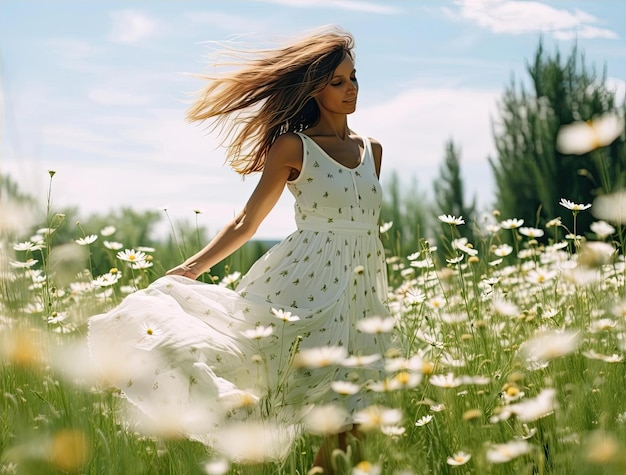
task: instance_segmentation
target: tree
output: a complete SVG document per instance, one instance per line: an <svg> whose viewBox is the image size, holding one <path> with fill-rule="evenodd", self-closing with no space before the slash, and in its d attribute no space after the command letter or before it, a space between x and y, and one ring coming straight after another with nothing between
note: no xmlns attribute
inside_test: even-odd
<svg viewBox="0 0 626 475"><path fill-rule="evenodd" d="M584 155L565 155L556 150L556 137L561 126L579 120L587 121L600 114L615 110L615 94L606 87L606 69L599 76L592 67L590 72L584 64L584 55L580 55L580 65L576 46L564 63L557 51L553 58L546 55L540 41L533 63L527 65L531 87L517 86L514 80L504 94L500 107L500 122L493 127L497 156L489 158L496 185L496 207L501 213L502 218L522 218L527 226L542 227L548 220L559 217L566 226L572 221L571 212L558 205L562 197L577 203L591 203L596 196L625 185L626 151L623 136L611 145ZM587 230L593 218L589 212L578 215L579 230Z"/></svg>
<svg viewBox="0 0 626 475"><path fill-rule="evenodd" d="M445 145L445 159L439 171L439 178L433 182L436 203L439 209L439 214L447 214L463 218L466 224L457 228L461 237L467 238L470 243L475 244L475 238L473 228L476 209L476 198L474 197L470 205L466 205L463 182L460 167L460 153L452 140L448 140ZM441 223L442 229L437 238L437 244L440 255L445 257L446 250L449 246L449 225Z"/></svg>
<svg viewBox="0 0 626 475"><path fill-rule="evenodd" d="M383 239L386 249L391 250L395 255L404 257L418 250L420 238L427 237L427 231L429 227L428 218L430 212L428 200L418 189L417 183L414 178L413 184L407 190L402 187L398 173L394 171L385 187L384 199L381 211L381 223L393 222L393 225L388 232L383 234Z"/></svg>

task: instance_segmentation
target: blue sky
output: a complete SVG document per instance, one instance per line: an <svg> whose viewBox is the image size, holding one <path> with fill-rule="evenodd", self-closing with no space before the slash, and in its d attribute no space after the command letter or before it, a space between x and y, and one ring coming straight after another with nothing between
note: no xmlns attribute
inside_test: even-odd
<svg viewBox="0 0 626 475"><path fill-rule="evenodd" d="M532 58L541 36L548 52L570 53L575 41L590 65L607 66L609 84L623 99L626 75L626 9L622 0L515 0L335 0L121 1L1 0L0 5L0 70L2 109L0 172L9 174L26 190L45 200L49 169L54 169L53 200L56 206L78 206L83 215L131 206L138 210L167 208L171 218L195 220L194 210L200 210L199 221L213 234L244 205L259 176L255 174L243 180L224 165L224 152L218 148L218 137L184 121L186 104L202 83L187 74L206 71L211 42L237 39L251 45L269 46L273 38L295 35L330 23L341 26L355 35L360 93L358 111L349 119L352 129L379 140L384 148L382 184L394 169L401 174L407 185L416 179L418 189L429 195L443 159L445 141L452 138L461 150L461 163L468 199L476 195L482 208L489 209L494 190L487 157L494 153L491 125L498 116L497 102L512 78L526 82L525 63ZM294 229L291 196L286 192L257 234L259 238L281 238Z"/></svg>

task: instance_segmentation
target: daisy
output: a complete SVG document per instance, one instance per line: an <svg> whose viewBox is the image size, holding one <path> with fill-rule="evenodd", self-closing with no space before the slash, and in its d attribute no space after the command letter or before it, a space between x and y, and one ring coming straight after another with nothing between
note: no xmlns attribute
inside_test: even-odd
<svg viewBox="0 0 626 475"><path fill-rule="evenodd" d="M410 261L415 260L421 255L421 251L417 251L407 256L407 259Z"/></svg>
<svg viewBox="0 0 626 475"><path fill-rule="evenodd" d="M590 227L591 231L597 235L599 239L603 239L611 235L615 232L615 228L606 222L607 221L600 220L591 223Z"/></svg>
<svg viewBox="0 0 626 475"><path fill-rule="evenodd" d="M146 254L140 251L136 251L133 249L127 249L117 253L117 257L121 260L133 263L135 262L142 261L146 259Z"/></svg>
<svg viewBox="0 0 626 475"><path fill-rule="evenodd" d="M91 283L94 287L98 288L111 286L117 283L121 277L121 273L113 273L109 272L101 275L95 278Z"/></svg>
<svg viewBox="0 0 626 475"><path fill-rule="evenodd" d="M67 312L52 312L52 316L48 317L47 322L50 324L56 324L60 323L65 320L67 316Z"/></svg>
<svg viewBox="0 0 626 475"><path fill-rule="evenodd" d="M430 308L435 310L440 309L444 307L446 303L445 298L440 296L436 296L426 301L426 305Z"/></svg>
<svg viewBox="0 0 626 475"><path fill-rule="evenodd" d="M517 440L502 444L493 444L487 451L486 456L488 461L492 463L503 463L508 462L519 456L526 454L532 450L532 445L525 440Z"/></svg>
<svg viewBox="0 0 626 475"><path fill-rule="evenodd" d="M556 331L546 332L521 344L520 349L526 358L532 361L546 361L572 353L578 348L580 337L579 332L569 330L565 331Z"/></svg>
<svg viewBox="0 0 626 475"><path fill-rule="evenodd" d="M305 429L309 432L318 435L327 435L341 433L349 424L349 415L346 409L335 405L325 405L323 406L316 406L308 411L304 418Z"/></svg>
<svg viewBox="0 0 626 475"><path fill-rule="evenodd" d="M123 244L118 242L113 241L109 241L105 240L104 242L103 240L103 245L108 249L116 251L116 250L120 250L123 246Z"/></svg>
<svg viewBox="0 0 626 475"><path fill-rule="evenodd" d="M508 219L501 222L500 223L500 227L503 229L515 229L520 227L523 225L524 221L523 219L519 219L511 218L513 219Z"/></svg>
<svg viewBox="0 0 626 475"><path fill-rule="evenodd" d="M527 274L525 278L526 281L531 283L542 284L553 279L558 275L557 271L548 270L540 268L530 270Z"/></svg>
<svg viewBox="0 0 626 475"><path fill-rule="evenodd" d="M565 154L583 155L596 149L610 144L618 138L624 131L624 119L615 112L607 112L588 121L576 121L566 125L562 125L558 132L556 142L556 148L560 153Z"/></svg>
<svg viewBox="0 0 626 475"><path fill-rule="evenodd" d="M578 263L588 267L598 267L610 263L618 252L613 245L602 241L587 241L583 246L578 256Z"/></svg>
<svg viewBox="0 0 626 475"><path fill-rule="evenodd" d="M292 322L299 321L300 317L291 314L291 312L287 312L282 309L279 310L274 308L271 308L272 313L279 319L283 321L284 322Z"/></svg>
<svg viewBox="0 0 626 475"><path fill-rule="evenodd" d="M234 272L227 275L221 280L220 285L225 286L232 285L236 283L239 279L241 277L241 273L237 271Z"/></svg>
<svg viewBox="0 0 626 475"><path fill-rule="evenodd" d="M468 242L467 238L459 238L461 239L456 239L452 241L452 247L461 251L471 256L474 256L478 254L478 250L473 248L471 243Z"/></svg>
<svg viewBox="0 0 626 475"><path fill-rule="evenodd" d="M559 217L557 217L550 220L545 224L546 228L557 227L561 226L562 224L561 218Z"/></svg>
<svg viewBox="0 0 626 475"><path fill-rule="evenodd" d="M415 355L408 359L399 357L400 358L394 358L386 361L385 366L385 370L389 372L402 371L408 370L420 373L424 373L427 363L420 355Z"/></svg>
<svg viewBox="0 0 626 475"><path fill-rule="evenodd" d="M419 419L415 422L415 426L420 427L424 426L431 422L433 418L433 416L429 414L429 415L424 416Z"/></svg>
<svg viewBox="0 0 626 475"><path fill-rule="evenodd" d="M93 235L89 235L82 238L76 239L76 243L82 246L88 245L96 241L98 237L97 235L91 234Z"/></svg>
<svg viewBox="0 0 626 475"><path fill-rule="evenodd" d="M591 207L593 205L589 204L577 204L571 201L564 198L561 198L559 204L568 209L574 211L580 211L585 210Z"/></svg>
<svg viewBox="0 0 626 475"><path fill-rule="evenodd" d="M544 235L544 231L540 229L531 227L521 227L519 230L520 234L532 238L538 238L543 236Z"/></svg>
<svg viewBox="0 0 626 475"><path fill-rule="evenodd" d="M401 371L393 377L394 384L397 384L398 388L413 388L420 384L422 379L422 375L418 373L413 373L405 371Z"/></svg>
<svg viewBox="0 0 626 475"><path fill-rule="evenodd" d="M105 227L100 231L100 233L101 235L107 237L105 236L109 236L115 233L116 232L116 228L114 226L110 225Z"/></svg>
<svg viewBox="0 0 626 475"><path fill-rule="evenodd" d="M230 464L227 460L223 459L216 459L205 463L203 467L204 472L208 475L226 475L230 468Z"/></svg>
<svg viewBox="0 0 626 475"><path fill-rule="evenodd" d="M13 249L17 251L25 251L32 250L34 246L34 243L29 241L28 241L20 243L16 243L13 245Z"/></svg>
<svg viewBox="0 0 626 475"><path fill-rule="evenodd" d="M270 326L266 327L260 325L253 328L255 329L250 329L246 330L242 333L246 338L259 340L260 339L272 335L273 331L273 327Z"/></svg>
<svg viewBox="0 0 626 475"><path fill-rule="evenodd" d="M604 331L609 331L615 329L617 325L617 322L611 319L607 318L603 318L591 322L589 326L589 331L592 333L596 333Z"/></svg>
<svg viewBox="0 0 626 475"><path fill-rule="evenodd" d="M388 333L392 331L395 325L395 319L392 317L383 318L378 316L374 316L363 320L360 320L357 324L358 330L364 333L371 334L377 334Z"/></svg>
<svg viewBox="0 0 626 475"><path fill-rule="evenodd" d="M467 452L460 451L447 458L447 463L452 466L458 466L466 464L471 458L471 454L465 453Z"/></svg>
<svg viewBox="0 0 626 475"><path fill-rule="evenodd" d="M394 425L387 425L385 426L381 426L380 430L383 434L393 438L396 438L400 436L406 432L405 428L400 426Z"/></svg>
<svg viewBox="0 0 626 475"><path fill-rule="evenodd" d="M499 420L507 420L511 415L515 415L517 419L523 422L528 422L537 420L552 414L557 407L556 396L556 392L552 387L541 391L535 398L523 400L524 401L506 406L498 416Z"/></svg>
<svg viewBox="0 0 626 475"><path fill-rule="evenodd" d="M438 219L444 223L456 226L456 225L460 225L465 224L465 222L462 217L462 216L457 217L449 215L443 214L439 216L438 215Z"/></svg>
<svg viewBox="0 0 626 475"><path fill-rule="evenodd" d="M336 393L342 395L351 395L355 394L360 391L360 386L354 383L346 381L332 381L330 384L331 389Z"/></svg>
<svg viewBox="0 0 626 475"><path fill-rule="evenodd" d="M131 269L145 269L149 268L153 266L153 263L147 260L142 260L144 261L138 261L133 263L131 267L133 268Z"/></svg>
<svg viewBox="0 0 626 475"><path fill-rule="evenodd" d="M370 355L353 355L346 358L340 364L345 367L351 367L355 368L360 367L366 367L377 361L381 359L381 356L378 354L374 354Z"/></svg>
<svg viewBox="0 0 626 475"><path fill-rule="evenodd" d="M454 388L460 386L463 382L461 378L454 377L453 373L449 373L446 375L438 374L430 377L429 381L432 385L445 388Z"/></svg>
<svg viewBox="0 0 626 475"><path fill-rule="evenodd" d="M583 351L582 353L586 358L591 359L603 361L609 363L618 363L622 361L623 357L619 355L615 354L611 355L605 355L597 353L593 349L588 351Z"/></svg>
<svg viewBox="0 0 626 475"><path fill-rule="evenodd" d="M498 298L493 300L493 304L494 312L499 315L512 317L519 315L520 311L518 307L513 303Z"/></svg>
<svg viewBox="0 0 626 475"><path fill-rule="evenodd" d="M380 465L371 463L367 461L361 461L353 467L351 475L378 475L382 474Z"/></svg>
<svg viewBox="0 0 626 475"><path fill-rule="evenodd" d="M244 464L257 464L284 459L291 448L295 437L293 427L285 426L263 421L265 422L232 422L215 433L215 444L218 451L226 458Z"/></svg>
<svg viewBox="0 0 626 475"><path fill-rule="evenodd" d="M400 385L393 379L385 378L384 380L378 381L372 381L367 384L367 388L371 391L379 393L390 392L400 389Z"/></svg>
<svg viewBox="0 0 626 475"><path fill-rule="evenodd" d="M389 222L383 223L380 227L380 233L383 234L387 232L393 226L393 222L391 221Z"/></svg>
<svg viewBox="0 0 626 475"><path fill-rule="evenodd" d="M38 260L33 259L29 259L25 262L14 261L10 261L10 266L16 268L20 268L27 269L33 266L37 263L38 263Z"/></svg>
<svg viewBox="0 0 626 475"><path fill-rule="evenodd" d="M383 406L373 405L355 413L354 418L354 422L360 425L360 427L363 431L367 431L375 429L379 429L383 426L395 425L400 423L402 419L402 412L398 409L390 409Z"/></svg>
<svg viewBox="0 0 626 475"><path fill-rule="evenodd" d="M344 347L334 346L326 346L322 347L303 349L297 355L294 363L296 367L305 368L321 368L333 365L338 365L343 363L347 356L347 351Z"/></svg>
<svg viewBox="0 0 626 475"><path fill-rule="evenodd" d="M420 260L411 261L410 265L413 267L424 269L425 268L431 268L435 266L434 262L430 256L426 256L424 259Z"/></svg>
<svg viewBox="0 0 626 475"><path fill-rule="evenodd" d="M463 261L465 257L464 255L460 255L459 257L446 259L446 261L448 264L455 265Z"/></svg>
<svg viewBox="0 0 626 475"><path fill-rule="evenodd" d="M594 215L598 218L620 224L626 222L626 191L619 191L604 195L598 196L594 201Z"/></svg>

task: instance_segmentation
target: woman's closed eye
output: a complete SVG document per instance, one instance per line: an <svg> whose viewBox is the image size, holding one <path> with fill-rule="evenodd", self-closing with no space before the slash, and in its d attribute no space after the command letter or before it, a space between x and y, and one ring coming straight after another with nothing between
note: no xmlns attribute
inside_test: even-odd
<svg viewBox="0 0 626 475"><path fill-rule="evenodd" d="M345 82L342 80L338 80L340 81L332 82L329 84L332 86L339 86L343 84ZM350 82L356 83L358 82L356 76L350 78Z"/></svg>

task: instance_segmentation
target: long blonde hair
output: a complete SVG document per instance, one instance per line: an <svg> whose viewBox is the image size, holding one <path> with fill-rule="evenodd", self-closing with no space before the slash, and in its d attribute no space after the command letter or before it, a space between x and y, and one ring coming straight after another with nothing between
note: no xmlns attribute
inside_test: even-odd
<svg viewBox="0 0 626 475"><path fill-rule="evenodd" d="M189 121L213 120L215 126L220 126L225 136L224 141L231 140L227 147L227 162L234 170L243 175L263 170L266 154L278 136L287 132L302 131L316 123L319 118L319 109L313 97L331 81L334 71L347 55L353 57L354 39L348 32L336 27L328 27L310 34L286 46L276 49L255 51L253 57L238 63L239 69L219 76L200 75L211 82L201 92L199 97L188 110L187 117Z"/></svg>

